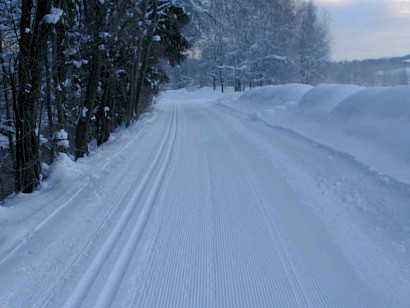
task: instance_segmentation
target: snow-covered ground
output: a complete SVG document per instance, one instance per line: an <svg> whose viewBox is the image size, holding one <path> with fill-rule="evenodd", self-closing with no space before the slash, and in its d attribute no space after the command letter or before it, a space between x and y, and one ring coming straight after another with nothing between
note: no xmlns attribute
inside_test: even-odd
<svg viewBox="0 0 410 308"><path fill-rule="evenodd" d="M260 87L246 92L242 95L230 97L220 97L222 105L228 106L271 124L292 129L310 138L342 152L350 155L375 171L409 184L410 180L410 119L410 86L404 86L385 88L364 88L353 85L324 84L313 88L305 85L293 84L289 85Z"/></svg>
<svg viewBox="0 0 410 308"><path fill-rule="evenodd" d="M232 93L222 95L209 89L171 91L164 93L155 111L129 130L119 131L110 141L91 156L76 163L63 155L50 169L50 175L41 190L32 195L19 195L8 200L0 210L0 307L92 307L410 307L410 186L403 175L387 165L377 169L364 153L379 147L378 155L390 155L408 170L410 164L397 158L408 150L406 138L399 128L405 127L407 105L400 101L409 89L364 89L353 86L322 85L315 88L299 85L253 89L242 96ZM382 110L384 93L390 93L396 102ZM402 123L396 119L400 107Z"/></svg>

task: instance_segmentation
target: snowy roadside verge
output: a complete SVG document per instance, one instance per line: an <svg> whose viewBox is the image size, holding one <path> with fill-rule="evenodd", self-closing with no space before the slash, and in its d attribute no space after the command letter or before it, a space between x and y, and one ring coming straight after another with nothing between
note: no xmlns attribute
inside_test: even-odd
<svg viewBox="0 0 410 308"><path fill-rule="evenodd" d="M333 149L337 152L346 154L381 175L385 175L403 183L410 184L410 137L407 133L410 129L410 102L405 101L410 94L410 87L374 88L366 88L350 85L326 85L314 87L299 85L270 86L249 90L242 95L231 98L222 97L217 100L219 104L241 112L256 120L293 131L318 144L325 145Z"/></svg>
<svg viewBox="0 0 410 308"><path fill-rule="evenodd" d="M143 131L154 121L158 113L154 110L141 116L139 120L128 128L122 127L117 129L111 136L108 142L90 153L90 155L75 162L65 154L60 154L54 163L49 167L47 180L43 181L37 191L32 194L20 194L12 196L5 200L0 207L0 264L2 262L36 232L40 229L79 194L92 183L92 180L101 177L106 170L112 167L113 162L119 159L120 157Z"/></svg>
<svg viewBox="0 0 410 308"><path fill-rule="evenodd" d="M249 140L255 140L259 138L252 132L260 129L266 131L266 140L271 140L276 153L274 158L281 171L303 197L303 205L311 209L320 219L357 272L366 284L373 284L375 289L382 294L386 294L387 303L399 294L402 301L408 303L408 291L410 286L409 247L409 221L410 209L408 205L410 194L410 185L385 174L368 165L351 153L346 152L335 146L330 146L311 137L310 131L301 125L297 129L286 127L277 119L269 117L269 113L258 105L258 100L244 102L239 98L234 99L221 97L218 103L221 113L227 114L243 123L243 134L248 134L248 126L254 128L249 131ZM297 109L293 107L285 107L276 112L285 119L291 118L285 108ZM255 143L260 145L263 153L269 153L269 143ZM301 122L304 115L292 109L294 118ZM392 293L387 292L382 286L389 285ZM326 133L330 136L335 132L329 129ZM308 149L319 155L309 155ZM373 151L360 144L367 151ZM374 144L380 141L376 137ZM408 163L405 168L410 168ZM339 138L333 134L333 138Z"/></svg>

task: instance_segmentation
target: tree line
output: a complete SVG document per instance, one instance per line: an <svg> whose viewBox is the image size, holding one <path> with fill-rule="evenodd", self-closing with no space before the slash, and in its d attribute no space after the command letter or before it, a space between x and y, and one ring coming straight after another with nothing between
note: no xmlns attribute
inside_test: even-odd
<svg viewBox="0 0 410 308"><path fill-rule="evenodd" d="M164 62L174 65L180 64L186 57L185 52L191 47L182 30L189 24L189 17L181 6L169 0L3 0L0 4L0 93L1 123L0 127L1 143L1 172L14 175L15 191L28 193L33 192L41 179L42 162L52 163L59 151L73 155L78 159L89 153L89 142L94 139L100 145L107 141L112 131L120 125L130 125L151 103L161 84L169 80L162 67Z"/></svg>
<svg viewBox="0 0 410 308"><path fill-rule="evenodd" d="M330 40L325 15L318 11L314 3L300 0L214 0L196 2L196 14L200 17L193 20L193 24L200 23L197 27L201 30L189 59L177 69L173 71L172 79L175 87L182 87L193 85L220 87L223 91L225 86L233 86L237 92L247 87L294 82L300 82L310 84L316 84L324 80L330 52L329 44Z"/></svg>
<svg viewBox="0 0 410 308"><path fill-rule="evenodd" d="M333 62L328 65L325 75L327 81L334 83L353 84L365 86L393 86L410 85L410 75L409 77L410 67L409 56L403 57L374 59Z"/></svg>

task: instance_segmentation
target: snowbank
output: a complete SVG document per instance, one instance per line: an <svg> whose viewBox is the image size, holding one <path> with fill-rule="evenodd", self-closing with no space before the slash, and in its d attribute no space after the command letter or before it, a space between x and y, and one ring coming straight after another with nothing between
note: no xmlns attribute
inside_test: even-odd
<svg viewBox="0 0 410 308"><path fill-rule="evenodd" d="M352 85L343 85L325 84L321 84L307 92L301 99L299 103L300 108L299 112L301 113L302 117L315 117L319 118L324 117L332 110L341 102L345 99L361 90L362 88L358 86Z"/></svg>
<svg viewBox="0 0 410 308"><path fill-rule="evenodd" d="M190 88L185 88L177 90L170 90L166 92L166 95L161 97L161 101L164 103L177 99L181 101L182 100L190 102L193 102L197 105L203 105L205 106L214 105L216 101L222 97L227 98L233 96L236 100L239 96L238 93L235 93L233 87L225 87L223 94L220 89L214 90L209 87L204 87L200 88L196 87L192 87Z"/></svg>
<svg viewBox="0 0 410 308"><path fill-rule="evenodd" d="M289 85L264 87L247 91L236 100L221 102L227 106L240 110L270 123L292 129L319 142L327 145L337 150L351 155L374 170L386 175L393 177L400 181L410 183L410 118L410 86L383 88L364 88L353 85L322 84L315 87L293 84Z"/></svg>
<svg viewBox="0 0 410 308"><path fill-rule="evenodd" d="M310 90L312 89L312 86L307 85L295 84L287 84L289 85L277 86L266 86L249 90L242 95L239 99L238 103L241 103L245 105L250 104L261 107L264 106L268 107L291 104L294 103L299 102L304 95Z"/></svg>
<svg viewBox="0 0 410 308"><path fill-rule="evenodd" d="M410 86L399 86L401 87L385 88L379 88L369 89L359 92L357 96L354 96L345 100L339 107L334 110L334 117L348 117L349 119L378 121L379 120L395 120L399 119L410 120Z"/></svg>
<svg viewBox="0 0 410 308"><path fill-rule="evenodd" d="M13 195L1 203L0 210L0 261L16 247L20 243L26 238L30 237L33 232L41 227L62 209L94 180L99 177L110 168L114 161L121 158L121 153L126 150L136 135L152 122L157 113L145 113L138 122L127 129L121 128L111 135L110 140L95 151L90 153L90 156L81 159L76 162L71 158L65 154L60 154L51 166L45 165L42 169L50 176L44 180L38 190L32 194L23 194Z"/></svg>

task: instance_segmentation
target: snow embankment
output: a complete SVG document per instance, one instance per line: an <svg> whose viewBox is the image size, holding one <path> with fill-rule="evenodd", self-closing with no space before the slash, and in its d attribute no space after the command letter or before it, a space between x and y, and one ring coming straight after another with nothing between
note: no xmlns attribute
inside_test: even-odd
<svg viewBox="0 0 410 308"><path fill-rule="evenodd" d="M322 84L315 87L294 84L279 86L268 86L249 90L237 99L221 100L222 104L249 114L254 118L258 118L270 123L294 130L316 141L329 146L334 149L351 155L375 171L403 182L410 183L410 111L410 86L405 86L386 88L365 88L353 85Z"/></svg>
<svg viewBox="0 0 410 308"><path fill-rule="evenodd" d="M248 108L251 110L255 108L264 108L269 109L273 107L284 106L292 106L298 103L306 93L314 87L309 85L291 84L286 85L276 86L267 86L253 89L246 92L238 98L238 104L244 109Z"/></svg>
<svg viewBox="0 0 410 308"><path fill-rule="evenodd" d="M43 165L43 176L46 176L37 191L32 194L21 194L11 196L0 204L0 263L28 239L38 230L55 216L81 193L93 186L95 181L110 169L115 168L115 164L122 159L122 154L132 143L135 138L154 120L156 113L146 113L140 120L128 129L123 127L112 133L108 142L91 153L88 157L80 159L76 162L65 154L60 154L51 166Z"/></svg>

